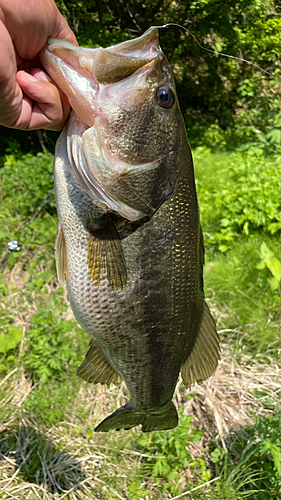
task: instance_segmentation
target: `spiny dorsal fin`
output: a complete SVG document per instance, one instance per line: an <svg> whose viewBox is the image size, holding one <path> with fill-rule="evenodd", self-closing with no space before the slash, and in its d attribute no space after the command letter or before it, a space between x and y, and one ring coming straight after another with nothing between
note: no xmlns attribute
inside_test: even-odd
<svg viewBox="0 0 281 500"><path fill-rule="evenodd" d="M215 323L206 302L204 300L203 307L203 316L199 332L194 344L193 349L181 368L181 373L183 381L186 387L189 387L196 382L201 383L213 374L218 364L220 358L219 351L219 338L216 329Z"/></svg>
<svg viewBox="0 0 281 500"><path fill-rule="evenodd" d="M88 267L92 281L96 286L100 285L101 276L105 268L106 268L109 285L114 289L121 289L125 287L127 280L126 264L121 241L117 231L113 223L111 221L105 228L97 230L93 229L89 223L87 229L88 259Z"/></svg>
<svg viewBox="0 0 281 500"><path fill-rule="evenodd" d="M65 240L63 230L61 223L59 223L58 226L56 238L55 243L55 251L56 265L57 273L59 284L63 284L65 280L65 276L67 275L67 268L66 247Z"/></svg>
<svg viewBox="0 0 281 500"><path fill-rule="evenodd" d="M84 360L82 364L77 368L76 374L81 378L89 382L107 384L114 383L118 383L122 382L122 378L111 366L100 349L92 339L90 343L90 348L86 355Z"/></svg>

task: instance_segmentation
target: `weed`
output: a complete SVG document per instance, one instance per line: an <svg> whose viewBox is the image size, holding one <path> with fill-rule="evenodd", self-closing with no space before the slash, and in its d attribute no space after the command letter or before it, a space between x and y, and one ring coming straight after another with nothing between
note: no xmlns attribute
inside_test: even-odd
<svg viewBox="0 0 281 500"><path fill-rule="evenodd" d="M23 494L31 498L37 485L36 497L57 498L64 494L56 484L75 498L127 498L141 500L161 498L165 500L199 484L205 487L194 492L193 498L224 500L267 500L280 497L281 443L281 411L275 411L275 396L257 387L248 395L259 401L266 417L257 418L255 427L243 429L243 433L234 440L234 450L225 437L228 448L226 454L217 448L212 454L213 467L216 471L216 482L208 486L211 475L207 460L209 451L194 460L187 444L200 441L203 432L192 428L191 417L180 417L180 425L173 430L140 435L139 429L97 436L93 431L94 422L101 419L117 398L117 388L94 387L80 381L74 373L87 351L88 337L69 316L65 294L55 279L53 249L57 222L53 201L31 225L23 238L23 251L9 256L9 265L0 284L1 304L0 313L2 370L19 370L1 386L0 416L2 432L0 444L4 453L8 453L4 478L12 478L11 495L15 486L20 491L22 482L29 481ZM279 358L281 350L279 331L281 318L280 266L281 242L278 234L280 221L278 159L264 155L265 148L261 146L257 149L245 148L244 152L212 154L205 148L197 149L195 155L201 216L206 242L207 265L205 281L207 297L217 317L219 329L239 329L241 333L221 333L223 339L236 348L238 361L243 364L241 352L245 354L247 369L253 354L258 361L257 376L263 378L268 371L262 368ZM20 234L30 216L52 186L52 156L46 153L33 157L19 154L14 146L7 156L0 173L3 201L0 211L0 243L2 250L8 241ZM216 126L209 130L209 140L218 144L226 138ZM79 480L85 476L90 484L80 491ZM61 447L66 442L71 448L71 453L62 452ZM29 419L34 423L27 428L25 422ZM229 396L235 398L237 393L229 391ZM23 324L27 333L22 339Z"/></svg>
<svg viewBox="0 0 281 500"><path fill-rule="evenodd" d="M40 308L37 314L31 317L31 327L28 333L29 339L27 350L25 354L26 359L25 362L26 367L32 374L33 379L44 383L50 378L61 381L66 379L71 366L77 367L81 360L81 343L78 349L78 340L81 334L86 338L86 336L77 325L75 321L65 319L61 316L66 307L62 303L62 297L52 293L51 300L46 300L45 306ZM42 278L38 278L33 282L35 287L41 287L43 283Z"/></svg>
<svg viewBox="0 0 281 500"><path fill-rule="evenodd" d="M218 328L238 329L247 333L241 341L244 345L243 349L254 354L263 355L265 360L267 354L279 357L281 345L278 333L281 319L281 294L279 290L272 292L267 281L272 278L268 268L262 270L258 269L261 255L258 250L265 243L274 255L281 255L281 244L278 238L271 238L257 235L256 237L250 238L245 236L233 244L231 249L226 254L215 258L211 263L207 264L207 272L205 278L206 295L214 302L219 311L226 311L225 316L218 317Z"/></svg>
<svg viewBox="0 0 281 500"><path fill-rule="evenodd" d="M277 173L280 169L280 156L266 157L263 149L249 148L243 152L237 152L230 155L227 164L225 162L221 170L221 161L214 163L209 151L202 148L195 152L195 160L198 183L199 198L203 222L203 228L207 233L206 242L210 245L216 245L221 252L225 252L231 248L231 242L240 234L253 235L262 231L267 234L273 235L278 233L281 228L281 183ZM218 155L214 158L225 158Z"/></svg>
<svg viewBox="0 0 281 500"><path fill-rule="evenodd" d="M279 404L275 414L271 414L265 418L258 418L254 428L250 427L244 430L244 439L237 438L233 441L232 446L236 451L236 458L233 464L231 447L227 452L217 449L211 453L211 460L216 466L216 474L224 478L223 482L218 482L214 488L219 493L218 498L225 498L219 494L224 491L227 499L233 498L227 494L227 484L234 494L233 499L248 498L260 500L270 500L273 498L280 498L281 491L281 407Z"/></svg>
<svg viewBox="0 0 281 500"><path fill-rule="evenodd" d="M210 479L210 471L207 471L204 460L193 460L187 448L190 443L197 442L202 438L203 432L197 429L192 429L192 416L185 417L181 414L179 425L168 432L160 431L152 433L144 434L138 439L138 443L141 447L142 452L151 455L146 458L146 463L144 470L152 476L159 484L164 479L168 481L169 485L165 484L165 488L173 494L178 494L180 490L178 486L178 482L186 469L200 470L200 476L205 480Z"/></svg>
<svg viewBox="0 0 281 500"><path fill-rule="evenodd" d="M281 262L268 247L264 241L260 247L261 262L257 264L257 269L262 271L267 268L271 274L271 278L267 281L269 281L271 291L274 292L280 288L281 272Z"/></svg>
<svg viewBox="0 0 281 500"><path fill-rule="evenodd" d="M39 153L35 156L31 154L21 155L15 150L11 150L10 154L6 155L4 165L1 169L1 178L4 190L3 199L6 208L10 215L15 215L18 211L23 216L30 215L40 204L49 192L53 191L54 187L53 170L53 166L54 156L47 152ZM54 196L47 207L54 214L55 202Z"/></svg>

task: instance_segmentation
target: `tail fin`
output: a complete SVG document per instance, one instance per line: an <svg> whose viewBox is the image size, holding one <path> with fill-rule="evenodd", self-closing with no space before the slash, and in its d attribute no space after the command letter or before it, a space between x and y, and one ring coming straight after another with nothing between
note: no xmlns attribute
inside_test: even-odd
<svg viewBox="0 0 281 500"><path fill-rule="evenodd" d="M106 432L112 429L118 430L123 429L127 430L142 423L142 432L149 432L155 430L164 430L176 427L178 423L178 416L177 411L171 400L166 405L148 410L143 410L137 411L130 407L130 403L128 403L124 406L120 408L100 423L95 429L96 432Z"/></svg>

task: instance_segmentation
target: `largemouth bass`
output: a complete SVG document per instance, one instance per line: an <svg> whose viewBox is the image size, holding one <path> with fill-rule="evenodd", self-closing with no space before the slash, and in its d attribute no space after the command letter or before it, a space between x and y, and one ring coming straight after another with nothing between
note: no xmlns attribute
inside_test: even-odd
<svg viewBox="0 0 281 500"><path fill-rule="evenodd" d="M56 257L58 277L61 282L66 279L71 306L78 322L91 338L90 348L76 374L90 382L108 384L124 380L130 395L130 401L100 423L95 430L129 429L141 423L143 431L174 428L179 420L172 398L180 371L184 384L188 387L197 381L203 381L215 371L219 357L219 342L214 321L204 300L203 283L204 247L199 218L192 160L171 69L159 45L157 29L151 28L143 36L107 48L85 49L60 40L50 39L41 54L42 63L54 80L68 96L73 112L57 143L55 159L55 184L59 224L56 242Z"/></svg>

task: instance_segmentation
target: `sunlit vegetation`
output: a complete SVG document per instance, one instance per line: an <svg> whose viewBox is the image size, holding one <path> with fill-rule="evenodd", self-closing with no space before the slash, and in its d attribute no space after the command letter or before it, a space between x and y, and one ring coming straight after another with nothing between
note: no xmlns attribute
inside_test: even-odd
<svg viewBox="0 0 281 500"><path fill-rule="evenodd" d="M147 2L58 0L58 4L83 45L93 46L113 44L139 34L153 24L176 22L186 26L202 45L216 53L204 52L192 37L175 28L161 32L161 44L174 68L181 104L193 150L199 204L206 251L205 294L220 331L222 349L220 366L211 379L187 391L179 381L173 398L180 414L180 425L173 430L142 434L139 428L105 434L94 434L95 425L127 399L126 386L96 386L82 382L74 373L88 349L88 337L76 323L69 305L66 289L57 283L53 251L57 224L52 171L55 134L26 133L1 129L0 176L1 197L0 214L0 258L6 259L0 269L0 499L93 500L139 500L184 498L198 500L268 500L281 498L281 236L281 189L280 176L281 126L279 81L281 44L280 1L239 0L231 2L208 0L169 2ZM217 56L219 51L253 61L269 73L264 73L254 66ZM8 243L17 239L19 249L8 253Z"/></svg>

